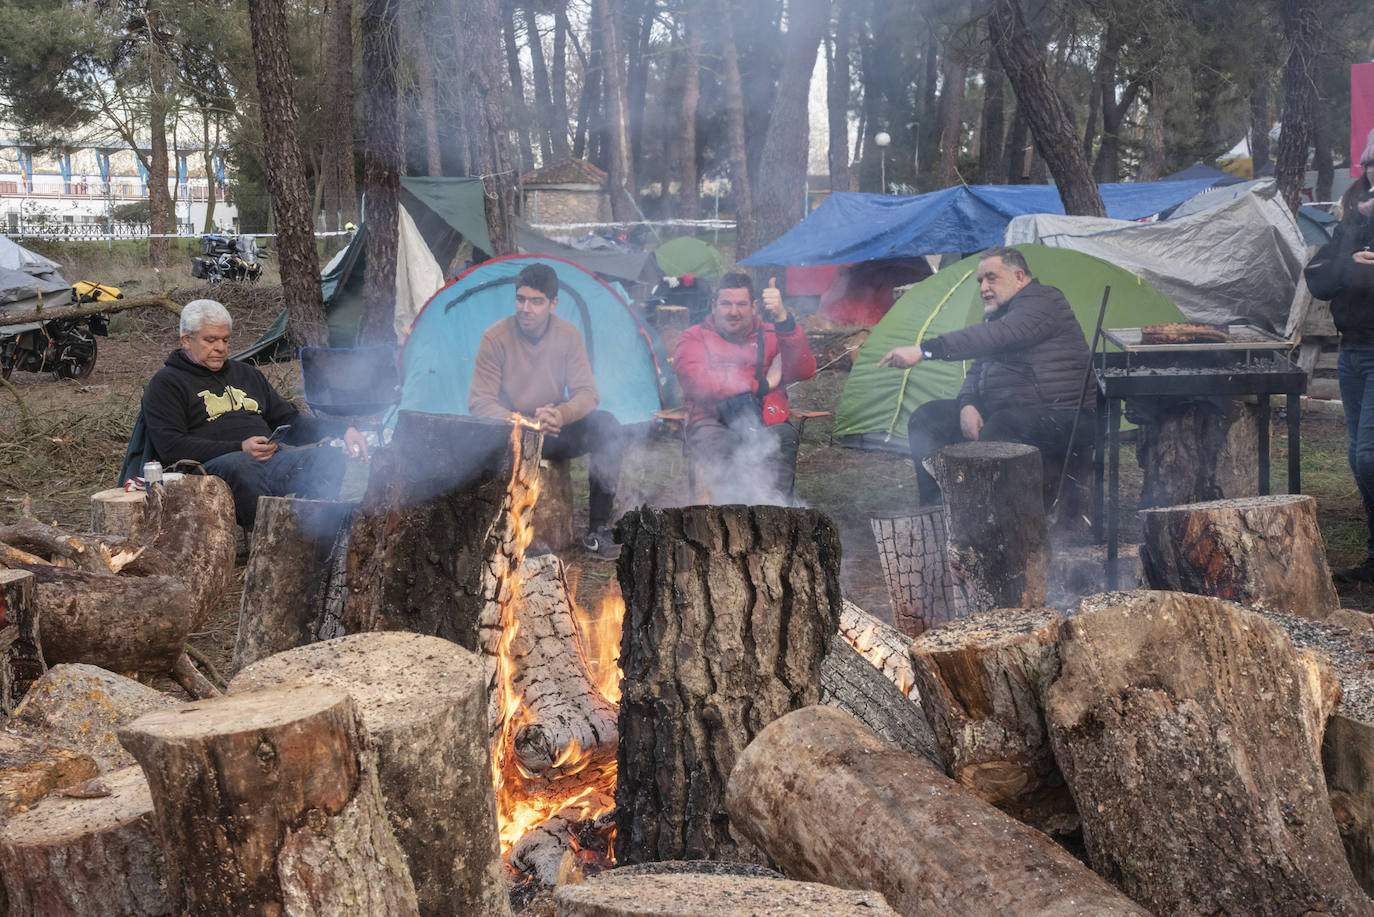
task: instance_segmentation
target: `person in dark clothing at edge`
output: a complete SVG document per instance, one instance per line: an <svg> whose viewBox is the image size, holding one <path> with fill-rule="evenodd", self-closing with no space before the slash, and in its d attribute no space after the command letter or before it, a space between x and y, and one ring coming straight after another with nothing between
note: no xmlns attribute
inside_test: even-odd
<svg viewBox="0 0 1374 917"><path fill-rule="evenodd" d="M964 441L999 441L1024 443L1038 447L1046 459L1062 459L1069 450L1069 439L1080 404L1092 403L1085 396L1090 351L1084 333L1062 291L1033 279L1023 255L1012 247L986 249L977 264L977 277L985 314L982 323L906 347L893 348L877 365L912 368L924 360L973 360L957 398L928 401L915 409L908 423L909 445L915 465L921 506L937 504L942 500L938 485L922 464L926 456L940 447ZM1077 445L1090 441L1093 429L1090 416L1083 416L1078 424Z"/></svg>
<svg viewBox="0 0 1374 917"><path fill-rule="evenodd" d="M339 426L302 414L274 390L261 372L249 364L228 359L228 342L233 321L225 306L213 300L203 299L186 304L180 316L181 348L172 352L145 389L142 406L151 442L160 462L169 467L181 459L198 461L208 473L223 478L232 490L238 524L251 528L255 522L258 497L295 495L326 499L336 497L343 477L344 455L337 449L325 445L295 446L288 443L315 443ZM349 426L344 434L345 451L361 461L367 458L366 440L355 428ZM281 438L272 438L274 429L290 426Z"/></svg>
<svg viewBox="0 0 1374 917"><path fill-rule="evenodd" d="M506 420L514 412L539 422L544 435L542 455L547 458L568 459L589 454L589 527L581 542L587 553L605 559L615 559L621 551L608 528L622 461L624 435L618 420L609 412L596 409L600 399L582 335L572 323L553 315L558 303L559 278L548 264L537 263L525 266L515 278L515 313L486 329L480 342L469 392L469 411L475 416Z"/></svg>
<svg viewBox="0 0 1374 917"><path fill-rule="evenodd" d="M1371 131L1361 158L1363 174L1352 183L1341 199L1342 214L1330 241L1315 254L1304 271L1310 293L1320 299L1329 300L1332 318L1340 336L1338 380L1347 426L1348 460L1364 505L1368 530L1367 559L1357 566L1336 571L1334 580L1345 583L1374 583L1374 131Z"/></svg>

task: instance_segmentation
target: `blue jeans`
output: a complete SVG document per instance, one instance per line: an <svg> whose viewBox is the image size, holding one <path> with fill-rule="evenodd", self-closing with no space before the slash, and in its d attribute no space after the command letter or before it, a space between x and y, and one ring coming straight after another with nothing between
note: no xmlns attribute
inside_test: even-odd
<svg viewBox="0 0 1374 917"><path fill-rule="evenodd" d="M343 478L345 460L342 449L325 445L309 447L280 449L265 461L259 461L243 451L229 452L204 463L205 472L222 478L229 486L233 495L237 523L251 528L255 522L258 497L263 496L287 496L293 494L308 499L333 499L337 497Z"/></svg>
<svg viewBox="0 0 1374 917"><path fill-rule="evenodd" d="M1346 419L1348 439L1348 461L1363 501L1368 529L1367 552L1369 557L1374 558L1374 351L1354 350L1342 350L1338 358L1338 380Z"/></svg>

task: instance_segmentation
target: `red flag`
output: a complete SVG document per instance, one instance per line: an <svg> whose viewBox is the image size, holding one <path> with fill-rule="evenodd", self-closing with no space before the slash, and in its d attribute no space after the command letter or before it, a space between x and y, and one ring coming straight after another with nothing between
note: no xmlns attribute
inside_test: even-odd
<svg viewBox="0 0 1374 917"><path fill-rule="evenodd" d="M1370 142L1374 140L1374 62L1351 65L1351 93L1350 176L1359 177L1363 171L1359 159Z"/></svg>

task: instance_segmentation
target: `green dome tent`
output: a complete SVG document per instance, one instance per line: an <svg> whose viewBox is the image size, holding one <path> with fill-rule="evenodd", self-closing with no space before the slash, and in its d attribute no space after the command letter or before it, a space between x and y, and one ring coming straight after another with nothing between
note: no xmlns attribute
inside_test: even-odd
<svg viewBox="0 0 1374 917"><path fill-rule="evenodd" d="M654 250L653 254L664 276L678 276L690 274L716 279L726 274L726 265L719 251L702 240L687 236L683 236L668 240Z"/></svg>
<svg viewBox="0 0 1374 917"><path fill-rule="evenodd" d="M911 345L981 321L983 309L975 276L978 254L946 267L915 285L892 306L860 348L840 399L833 433L845 445L906 451L907 420L915 407L929 400L956 397L967 369L963 362L929 361L905 370L877 366L877 361L893 347ZM1188 320L1166 296L1133 274L1106 261L1068 249L1028 244L1014 246L1025 256L1034 278L1064 291L1091 344L1104 289L1111 286L1103 327L1129 327Z"/></svg>

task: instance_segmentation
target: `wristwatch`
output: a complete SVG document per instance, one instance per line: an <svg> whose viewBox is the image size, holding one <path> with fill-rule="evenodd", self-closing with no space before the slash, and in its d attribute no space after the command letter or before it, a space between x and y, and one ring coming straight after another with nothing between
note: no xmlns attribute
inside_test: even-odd
<svg viewBox="0 0 1374 917"><path fill-rule="evenodd" d="M934 359L934 354L928 349L922 348L920 352L923 358L928 360L930 359Z"/></svg>

